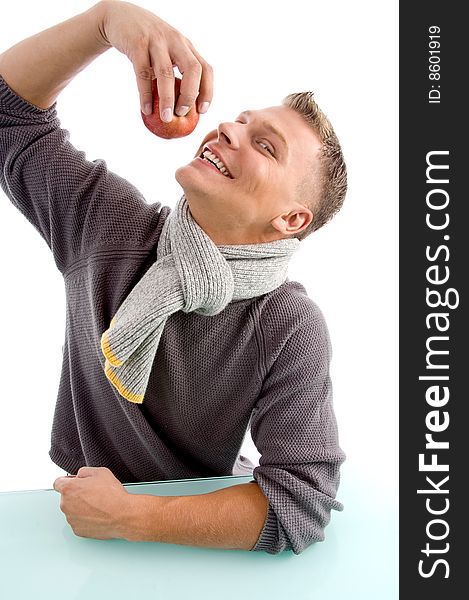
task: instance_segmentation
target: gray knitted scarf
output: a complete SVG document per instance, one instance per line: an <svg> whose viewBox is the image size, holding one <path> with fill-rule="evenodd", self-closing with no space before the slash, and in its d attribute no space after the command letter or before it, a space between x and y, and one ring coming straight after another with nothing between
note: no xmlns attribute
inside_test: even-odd
<svg viewBox="0 0 469 600"><path fill-rule="evenodd" d="M187 199L183 195L175 209L168 216L163 226L157 249L157 259L126 298L112 319L109 327L101 336L101 349L106 359L104 368L106 377L124 398L133 403L142 403L156 352L166 321L170 315L180 310L187 313L194 312L207 316L213 316L220 312L233 300L249 299L273 291L286 280L289 260L300 244L298 239L283 239L265 243L240 245L216 245L195 221L190 212Z"/></svg>

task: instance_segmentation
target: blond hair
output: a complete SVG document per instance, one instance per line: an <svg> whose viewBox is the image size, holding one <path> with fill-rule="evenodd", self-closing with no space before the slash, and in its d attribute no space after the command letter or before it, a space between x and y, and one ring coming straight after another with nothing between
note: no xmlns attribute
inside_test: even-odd
<svg viewBox="0 0 469 600"><path fill-rule="evenodd" d="M288 95L283 99L282 104L291 108L301 115L306 122L315 132L318 136L322 145L319 152L319 175L316 171L308 173L298 187L299 201L313 212L313 220L304 230L294 236L301 240L328 222L340 209L343 203L347 188L347 171L340 145L332 126L313 98L313 92L301 92Z"/></svg>

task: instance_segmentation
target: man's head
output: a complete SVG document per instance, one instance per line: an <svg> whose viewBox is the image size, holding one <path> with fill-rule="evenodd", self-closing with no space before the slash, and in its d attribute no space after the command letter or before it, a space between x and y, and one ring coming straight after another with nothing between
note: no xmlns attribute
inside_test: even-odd
<svg viewBox="0 0 469 600"><path fill-rule="evenodd" d="M283 101L283 105L288 106L301 116L305 121L316 133L321 143L319 152L311 165L311 170L305 173L304 178L297 189L297 198L313 211L313 218L310 224L297 235L298 239L303 239L310 233L318 229L329 221L341 209L347 189L347 173L343 155L339 142L330 122L314 100L312 92L289 94Z"/></svg>
<svg viewBox="0 0 469 600"><path fill-rule="evenodd" d="M205 136L192 162L176 171L176 179L183 188L193 217L216 244L241 244L266 242L291 237L302 239L328 221L342 205L346 189L346 171L340 147L330 124L312 98L312 92L288 95L281 105L259 110L242 112L234 122L225 122ZM225 166L220 169L220 160Z"/></svg>

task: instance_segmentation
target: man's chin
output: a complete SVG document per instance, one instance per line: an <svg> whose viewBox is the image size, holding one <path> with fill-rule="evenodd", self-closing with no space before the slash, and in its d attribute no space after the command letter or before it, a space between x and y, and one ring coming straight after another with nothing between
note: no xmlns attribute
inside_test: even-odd
<svg viewBox="0 0 469 600"><path fill-rule="evenodd" d="M187 166L187 164L176 169L175 173L175 177L176 181L182 185L181 180L182 179L184 178L184 171L186 170Z"/></svg>
<svg viewBox="0 0 469 600"><path fill-rule="evenodd" d="M200 178L200 174L196 171L191 163L179 167L175 170L175 179L184 189L193 185L197 186L197 182Z"/></svg>
<svg viewBox="0 0 469 600"><path fill-rule="evenodd" d="M198 167L192 163L179 167L175 172L175 179L183 189L186 198L189 195L204 198L209 192L210 185L207 185L207 179Z"/></svg>

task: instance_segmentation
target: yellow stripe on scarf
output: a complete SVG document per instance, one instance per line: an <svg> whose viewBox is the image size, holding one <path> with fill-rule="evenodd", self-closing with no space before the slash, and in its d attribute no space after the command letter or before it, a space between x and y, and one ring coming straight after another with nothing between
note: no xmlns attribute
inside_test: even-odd
<svg viewBox="0 0 469 600"><path fill-rule="evenodd" d="M143 394L136 394L126 389L118 378L116 374L107 360L106 359L105 366L105 375L112 383L117 389L122 396L129 401L133 403L141 404L143 402L144 396Z"/></svg>
<svg viewBox="0 0 469 600"><path fill-rule="evenodd" d="M101 348L104 355L111 365L116 366L116 367L120 366L124 363L118 359L113 353L110 347L108 337L108 329L102 334L101 341ZM111 320L109 329L112 329L113 325L114 325L115 317Z"/></svg>

